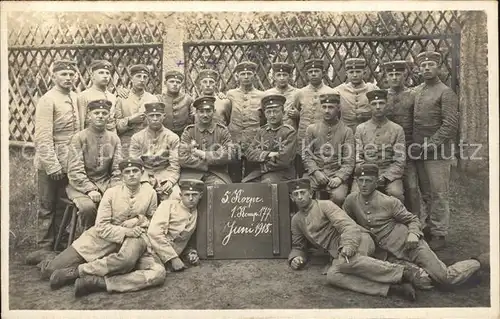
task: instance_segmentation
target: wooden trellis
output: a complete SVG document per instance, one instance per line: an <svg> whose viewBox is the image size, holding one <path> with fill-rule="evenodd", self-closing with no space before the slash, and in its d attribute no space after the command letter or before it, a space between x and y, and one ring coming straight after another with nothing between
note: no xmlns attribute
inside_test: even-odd
<svg viewBox="0 0 500 319"><path fill-rule="evenodd" d="M104 59L110 61L114 66L112 73L112 80L109 87L110 91L114 92L118 86L128 86L130 82L130 75L127 67L133 64L142 63L152 67L153 72L147 85L150 92L160 93L162 82L163 48L161 37L163 33L161 24L153 26L145 24L129 24L107 25L53 26L43 29L38 26L30 26L18 29L11 29L9 36L8 58L9 64L9 129L11 141L32 142L35 127L34 118L35 108L39 98L52 87L50 68L54 61L60 59L68 59L76 61L78 66L78 76L75 86L75 91L79 92L86 89L90 84L90 73L88 67L93 59Z"/></svg>

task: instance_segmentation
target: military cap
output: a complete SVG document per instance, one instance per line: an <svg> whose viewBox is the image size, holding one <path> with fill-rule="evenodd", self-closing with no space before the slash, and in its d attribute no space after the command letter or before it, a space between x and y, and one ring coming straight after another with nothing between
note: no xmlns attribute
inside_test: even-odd
<svg viewBox="0 0 500 319"><path fill-rule="evenodd" d="M272 70L275 72L285 72L289 74L292 73L294 67L293 66L293 65L283 62L276 62L272 64Z"/></svg>
<svg viewBox="0 0 500 319"><path fill-rule="evenodd" d="M331 104L340 103L340 95L338 94L330 93L328 94L321 94L319 97L321 105L322 104Z"/></svg>
<svg viewBox="0 0 500 319"><path fill-rule="evenodd" d="M369 102L376 100L387 100L387 91L385 90L381 90L377 89L377 90L370 91L366 93L366 97L368 98Z"/></svg>
<svg viewBox="0 0 500 319"><path fill-rule="evenodd" d="M307 70L315 68L323 70L324 68L324 61L321 59L308 59L310 60L306 60L304 64L304 69Z"/></svg>
<svg viewBox="0 0 500 319"><path fill-rule="evenodd" d="M114 67L112 65L109 61L103 60L96 60L92 61L89 67L91 71L94 71L100 69L105 69L110 70Z"/></svg>
<svg viewBox="0 0 500 319"><path fill-rule="evenodd" d="M127 159L123 159L119 164L119 168L122 172L125 168L130 167L137 167L141 169L145 166L144 165L143 161L139 158L125 158Z"/></svg>
<svg viewBox="0 0 500 319"><path fill-rule="evenodd" d="M289 193L291 193L296 190L303 189L309 189L311 188L311 184L309 179L307 178L302 178L298 179L292 180L287 183Z"/></svg>
<svg viewBox="0 0 500 319"><path fill-rule="evenodd" d="M419 65L423 62L428 61L433 61L439 64L441 61L441 55L439 52L433 51L424 51L417 55L416 60L416 64Z"/></svg>
<svg viewBox="0 0 500 319"><path fill-rule="evenodd" d="M407 62L404 60L394 60L396 61L392 61L384 63L382 66L386 72L403 72L406 70L407 66Z"/></svg>
<svg viewBox="0 0 500 319"><path fill-rule="evenodd" d="M264 96L261 101L261 105L264 110L267 108L279 107L283 107L286 101L286 97L280 94L270 94L265 96Z"/></svg>
<svg viewBox="0 0 500 319"><path fill-rule="evenodd" d="M149 103L145 103L144 106L145 109L145 113L149 114L152 113L164 113L165 111L165 104L162 102L151 102Z"/></svg>
<svg viewBox="0 0 500 319"><path fill-rule="evenodd" d="M345 61L345 67L347 70L358 69L364 69L366 66L366 60L361 58L347 58Z"/></svg>
<svg viewBox="0 0 500 319"><path fill-rule="evenodd" d="M362 164L355 168L355 176L359 177L360 176L373 176L377 177L379 172L378 166L375 164Z"/></svg>
<svg viewBox="0 0 500 319"><path fill-rule="evenodd" d="M193 107L196 109L204 108L205 107L214 108L215 100L216 100L215 97L211 96L204 96L197 98L193 103Z"/></svg>
<svg viewBox="0 0 500 319"><path fill-rule="evenodd" d="M249 61L243 61L236 65L235 70L236 74L237 73L244 71L250 71L255 72L257 68L257 64L254 63Z"/></svg>
<svg viewBox="0 0 500 319"><path fill-rule="evenodd" d="M87 105L87 109L89 112L98 109L103 109L109 111L112 105L112 102L108 100L103 99L99 99L99 100L90 101Z"/></svg>
<svg viewBox="0 0 500 319"><path fill-rule="evenodd" d="M69 70L76 71L76 62L68 60L55 60L52 67L52 72L55 72L63 70Z"/></svg>
<svg viewBox="0 0 500 319"><path fill-rule="evenodd" d="M198 75L198 80L200 80L206 78L211 78L215 80L216 81L218 81L219 75L220 74L216 71L211 69L204 69L200 71Z"/></svg>
<svg viewBox="0 0 500 319"><path fill-rule="evenodd" d="M179 80L182 81L184 80L184 76L181 72L173 70L171 71L167 71L165 75L165 80L167 80L171 78L174 78Z"/></svg>
<svg viewBox="0 0 500 319"><path fill-rule="evenodd" d="M179 188L182 190L186 190L193 191L202 192L204 188L204 182L200 181L202 180L192 179L182 179L184 180L179 180L178 185L179 183Z"/></svg>
<svg viewBox="0 0 500 319"><path fill-rule="evenodd" d="M132 76L139 73L144 73L148 75L150 74L150 70L149 69L146 65L142 64L135 64L137 65L132 65L129 70L129 71Z"/></svg>

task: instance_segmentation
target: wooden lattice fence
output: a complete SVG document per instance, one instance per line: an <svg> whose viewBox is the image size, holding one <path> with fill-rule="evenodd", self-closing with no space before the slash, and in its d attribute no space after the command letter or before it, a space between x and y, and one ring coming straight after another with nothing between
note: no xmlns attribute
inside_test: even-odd
<svg viewBox="0 0 500 319"><path fill-rule="evenodd" d="M11 28L9 34L8 60L9 64L9 129L11 141L32 142L35 127L34 118L35 109L38 99L52 87L50 69L53 62L58 59L70 59L76 61L78 66L78 76L75 86L75 91L79 92L87 88L90 84L90 73L88 68L91 61L95 59L107 59L115 66L112 72L112 79L109 88L113 93L118 86L128 86L130 81L130 75L127 67L136 63L143 63L150 66L153 72L147 85L150 92L161 93L162 80L163 48L162 42L163 24L152 25L145 23L124 23L115 25L109 24L79 25L53 25L43 28L38 25L33 25L20 28Z"/></svg>

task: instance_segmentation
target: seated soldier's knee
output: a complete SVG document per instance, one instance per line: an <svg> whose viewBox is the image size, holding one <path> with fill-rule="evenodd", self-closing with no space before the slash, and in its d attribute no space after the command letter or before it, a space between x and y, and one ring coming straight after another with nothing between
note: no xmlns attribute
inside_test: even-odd
<svg viewBox="0 0 500 319"><path fill-rule="evenodd" d="M155 264L151 269L149 273L149 276L147 276L148 283L153 286L160 285L164 283L166 276L166 270L164 266L160 264Z"/></svg>
<svg viewBox="0 0 500 319"><path fill-rule="evenodd" d="M83 218L90 217L95 217L97 209L97 205L90 198L86 197L78 197L73 200L74 203L78 210L80 216L85 217Z"/></svg>
<svg viewBox="0 0 500 319"><path fill-rule="evenodd" d="M336 190L330 192L330 198L337 206L342 207L343 204L347 196L347 192L340 190L336 191Z"/></svg>
<svg viewBox="0 0 500 319"><path fill-rule="evenodd" d="M403 203L404 203L404 192L403 187L399 187L398 185L389 185L386 190L387 195L389 195L394 197L398 199Z"/></svg>

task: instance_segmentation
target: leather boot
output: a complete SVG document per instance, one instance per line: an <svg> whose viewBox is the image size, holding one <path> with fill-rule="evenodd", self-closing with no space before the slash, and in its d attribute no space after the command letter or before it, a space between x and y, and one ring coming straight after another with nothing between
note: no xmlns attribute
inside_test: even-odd
<svg viewBox="0 0 500 319"><path fill-rule="evenodd" d="M479 261L480 265L480 269L483 270L487 271L490 270L490 253L483 253L478 256L470 258Z"/></svg>
<svg viewBox="0 0 500 319"><path fill-rule="evenodd" d="M106 291L106 283L104 277L89 275L91 276L85 276L78 278L75 282L75 288L74 293L76 298L88 295L95 292Z"/></svg>
<svg viewBox="0 0 500 319"><path fill-rule="evenodd" d="M402 282L410 283L415 287L422 290L428 290L433 289L432 280L426 271L419 267L415 265L405 261L403 271Z"/></svg>
<svg viewBox="0 0 500 319"><path fill-rule="evenodd" d="M26 265L37 265L44 260L44 259L49 258L56 254L56 253L50 250L46 249L41 249L36 251L32 252L26 256L25 261Z"/></svg>
<svg viewBox="0 0 500 319"><path fill-rule="evenodd" d="M404 283L402 284L391 284L390 288L389 289L389 294L392 295L397 295L401 296L407 300L412 301L416 301L416 294L415 290L411 284L409 283Z"/></svg>
<svg viewBox="0 0 500 319"><path fill-rule="evenodd" d="M50 286L52 290L58 289L66 285L72 284L79 276L78 269L78 267L69 267L71 268L58 269L54 271L50 277Z"/></svg>
<svg viewBox="0 0 500 319"><path fill-rule="evenodd" d="M446 241L444 236L432 236L432 237L428 244L429 244L429 247L434 251L438 251L442 249L446 246Z"/></svg>

